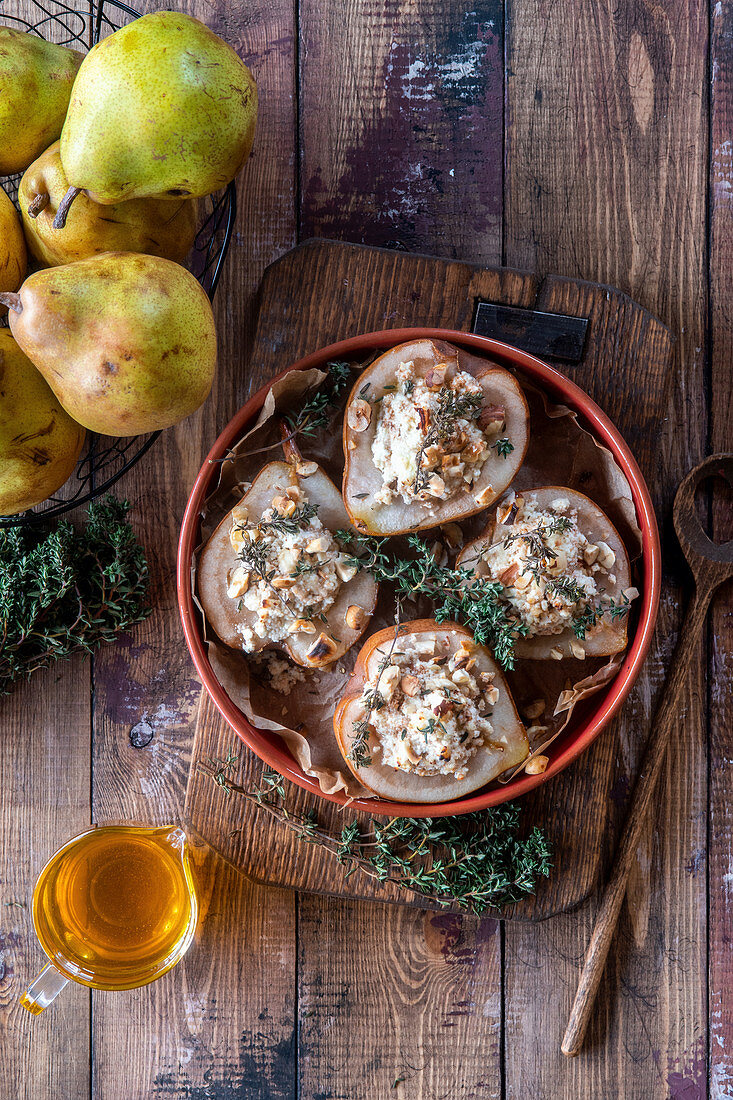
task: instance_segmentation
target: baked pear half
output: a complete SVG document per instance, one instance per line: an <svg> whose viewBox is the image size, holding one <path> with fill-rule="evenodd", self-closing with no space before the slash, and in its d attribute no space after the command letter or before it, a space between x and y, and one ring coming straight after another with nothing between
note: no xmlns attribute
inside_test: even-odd
<svg viewBox="0 0 733 1100"><path fill-rule="evenodd" d="M550 486L509 494L496 506L483 533L464 547L456 563L473 570L478 577L490 577L504 586L504 599L509 611L526 630L526 636L517 638L515 652L519 658L552 659L609 656L623 651L627 645L627 624L630 601L639 594L631 585L629 558L621 538L606 514L585 495L563 486Z"/></svg>
<svg viewBox="0 0 733 1100"><path fill-rule="evenodd" d="M335 711L334 726L338 744L350 769L367 789L386 799L420 803L435 803L460 797L481 788L505 770L523 762L529 751L527 737L506 681L487 648L476 644L470 631L456 623L422 619L382 630L370 636L362 647L344 696Z"/></svg>
<svg viewBox="0 0 733 1100"><path fill-rule="evenodd" d="M281 649L303 667L324 667L341 657L363 633L375 608L378 586L367 572L358 572L337 544L333 532L351 526L340 492L321 467L310 461L274 461L263 467L242 499L219 524L200 554L197 573L197 593L208 622L223 643L250 654L266 649Z"/></svg>
<svg viewBox="0 0 733 1100"><path fill-rule="evenodd" d="M444 342L424 339L397 346L376 359L360 376L351 392L344 416L343 438L345 461L343 488L345 504L355 526L361 531L377 535L394 535L433 527L446 522L471 516L489 507L511 483L523 461L529 438L529 412L523 391L511 372Z"/></svg>

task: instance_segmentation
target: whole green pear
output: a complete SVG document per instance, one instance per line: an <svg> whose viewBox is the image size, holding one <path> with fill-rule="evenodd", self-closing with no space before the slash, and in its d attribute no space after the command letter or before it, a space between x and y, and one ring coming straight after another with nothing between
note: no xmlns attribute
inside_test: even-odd
<svg viewBox="0 0 733 1100"><path fill-rule="evenodd" d="M18 197L28 248L35 259L44 266L58 266L108 251L127 251L142 252L182 262L190 250L196 235L198 206L197 199L162 200L156 199L139 199L110 206L96 204L84 194L79 195L69 211L65 228L55 229L53 223L56 211L69 186L60 158L60 144L57 140L28 168L19 185ZM0 288L16 290L23 278L15 286Z"/></svg>
<svg viewBox="0 0 733 1100"><path fill-rule="evenodd" d="M46 499L59 489L73 472L85 438L85 430L64 411L51 389L17 344L7 329L0 329L0 515L7 516L26 510Z"/></svg>
<svg viewBox="0 0 733 1100"><path fill-rule="evenodd" d="M0 176L25 170L61 133L75 77L84 55L74 50L48 42L31 34L0 25Z"/></svg>
<svg viewBox="0 0 733 1100"><path fill-rule="evenodd" d="M251 151L257 115L257 89L252 75L233 49L201 22L180 12L162 11L137 19L95 45L84 59L77 78L61 136L61 158L71 188L84 190L94 201L107 205L136 198L193 196L202 197L227 185L239 171Z"/></svg>
<svg viewBox="0 0 733 1100"><path fill-rule="evenodd" d="M25 277L27 264L26 245L18 213L5 191L0 186L0 291L16 291ZM6 309L0 305L0 316L5 315Z"/></svg>
<svg viewBox="0 0 733 1100"><path fill-rule="evenodd" d="M191 273L172 261L136 253L114 252L34 273L25 281L17 295L0 295L9 308L10 329L21 347L47 381L68 414L91 431L114 436L129 436L169 427L199 408L210 392L216 364L216 335L212 309L206 293Z"/></svg>

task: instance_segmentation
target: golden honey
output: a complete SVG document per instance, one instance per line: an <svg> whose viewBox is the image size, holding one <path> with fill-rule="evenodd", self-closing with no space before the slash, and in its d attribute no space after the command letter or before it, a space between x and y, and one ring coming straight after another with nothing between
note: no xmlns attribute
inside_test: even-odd
<svg viewBox="0 0 733 1100"><path fill-rule="evenodd" d="M176 828L146 828L134 826L108 826L92 829L69 842L55 854L40 874L33 897L33 914L36 933L51 962L65 976L90 987L105 989L128 989L148 983L174 966L188 947L195 931L197 907L183 831Z"/></svg>

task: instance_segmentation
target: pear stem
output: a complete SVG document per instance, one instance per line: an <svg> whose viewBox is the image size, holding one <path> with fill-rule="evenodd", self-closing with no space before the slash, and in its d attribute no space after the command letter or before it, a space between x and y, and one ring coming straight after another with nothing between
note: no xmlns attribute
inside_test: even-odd
<svg viewBox="0 0 733 1100"><path fill-rule="evenodd" d="M71 205L82 189L75 187L69 187L58 207L53 223L53 228L58 229L64 229L66 222L68 213Z"/></svg>
<svg viewBox="0 0 733 1100"><path fill-rule="evenodd" d="M18 314L22 313L23 309L21 299L19 294L7 292L0 293L0 304L6 306Z"/></svg>
<svg viewBox="0 0 733 1100"><path fill-rule="evenodd" d="M47 207L50 201L50 196L47 191L36 195L29 205L27 211L28 216L34 219Z"/></svg>

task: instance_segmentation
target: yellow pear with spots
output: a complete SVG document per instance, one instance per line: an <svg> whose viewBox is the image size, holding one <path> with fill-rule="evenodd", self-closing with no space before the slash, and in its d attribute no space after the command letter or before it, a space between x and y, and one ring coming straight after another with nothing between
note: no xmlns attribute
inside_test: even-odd
<svg viewBox="0 0 733 1100"><path fill-rule="evenodd" d="M210 301L195 277L180 265L166 259L129 252L114 252L33 273L16 294L0 294L0 301L9 307L10 328L20 347L39 370L66 411L89 430L106 435L129 436L169 427L195 411L209 395L216 366L216 332Z"/></svg>
<svg viewBox="0 0 733 1100"><path fill-rule="evenodd" d="M85 438L85 430L67 414L44 379L21 350L7 329L0 329L0 516L13 515L31 508L56 492L73 472Z"/></svg>
<svg viewBox="0 0 733 1100"><path fill-rule="evenodd" d="M27 263L26 245L19 217L14 205L4 190L0 186L0 291L16 291L25 278ZM5 314L6 308L0 305L0 317Z"/></svg>

